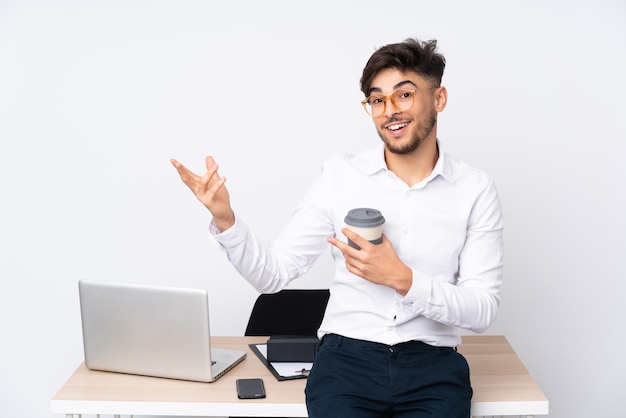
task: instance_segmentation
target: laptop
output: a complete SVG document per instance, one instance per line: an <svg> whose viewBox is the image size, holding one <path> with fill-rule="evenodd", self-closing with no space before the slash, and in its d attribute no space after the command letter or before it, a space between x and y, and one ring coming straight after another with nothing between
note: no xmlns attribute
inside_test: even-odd
<svg viewBox="0 0 626 418"><path fill-rule="evenodd" d="M204 382L214 382L246 357L246 351L211 348L210 340L208 298L207 290L80 280L79 293L85 362L87 369Z"/></svg>

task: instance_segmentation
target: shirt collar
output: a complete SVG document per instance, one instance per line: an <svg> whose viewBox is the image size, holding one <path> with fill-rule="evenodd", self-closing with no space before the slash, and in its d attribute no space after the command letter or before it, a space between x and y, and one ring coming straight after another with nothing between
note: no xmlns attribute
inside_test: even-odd
<svg viewBox="0 0 626 418"><path fill-rule="evenodd" d="M452 164L450 164L448 155L444 151L440 141L438 139L437 144L439 151L439 157L431 174L426 181L431 181L439 175L449 182L454 184L454 173ZM389 171L386 164L384 156L384 144L380 143L372 154L366 171L367 175L373 175L381 171Z"/></svg>

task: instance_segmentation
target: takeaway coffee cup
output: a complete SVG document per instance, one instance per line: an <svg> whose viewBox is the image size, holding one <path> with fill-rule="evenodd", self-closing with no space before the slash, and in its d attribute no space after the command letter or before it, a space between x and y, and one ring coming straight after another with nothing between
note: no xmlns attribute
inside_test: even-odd
<svg viewBox="0 0 626 418"><path fill-rule="evenodd" d="M355 208L348 212L344 219L347 228L358 234L369 241L374 244L380 244L382 241L382 230L385 219L379 210L370 208ZM348 240L349 245L360 250L358 246L350 240Z"/></svg>

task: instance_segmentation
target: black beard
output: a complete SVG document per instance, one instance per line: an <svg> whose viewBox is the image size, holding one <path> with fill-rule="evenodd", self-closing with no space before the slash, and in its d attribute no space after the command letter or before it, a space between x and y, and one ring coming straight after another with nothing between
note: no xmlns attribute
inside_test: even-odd
<svg viewBox="0 0 626 418"><path fill-rule="evenodd" d="M419 124L415 133L409 142L409 143L401 147L397 147L391 144L385 137L381 131L378 131L379 136L385 144L387 149L394 154L403 155L409 154L418 149L419 147L431 133L437 121L437 112L433 109L428 117L424 122Z"/></svg>

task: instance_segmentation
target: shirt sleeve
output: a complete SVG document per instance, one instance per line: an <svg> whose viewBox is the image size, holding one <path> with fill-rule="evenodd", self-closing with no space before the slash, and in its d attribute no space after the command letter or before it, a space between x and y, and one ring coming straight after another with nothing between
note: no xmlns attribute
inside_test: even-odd
<svg viewBox="0 0 626 418"><path fill-rule="evenodd" d="M490 180L488 186L478 195L469 217L465 243L459 257L459 266L458 277L451 282L433 279L420 271L418 267L412 267L413 275L413 284L410 290L402 299L405 306L419 314L443 324L479 332L485 331L495 318L500 299L500 287L502 279L503 261L503 245L502 236L503 228L502 211L495 185Z"/></svg>
<svg viewBox="0 0 626 418"><path fill-rule="evenodd" d="M315 194L318 189L314 184L307 194L309 200L300 200L292 217L276 239L268 245L261 243L242 220L237 216L234 226L221 233L212 222L209 228L210 233L226 254L229 261L248 282L258 291L262 293L274 293L279 291L289 284L292 280L297 278L309 270L320 255L330 247L326 239L334 233L334 228L331 221L312 205L306 202L315 198Z"/></svg>

